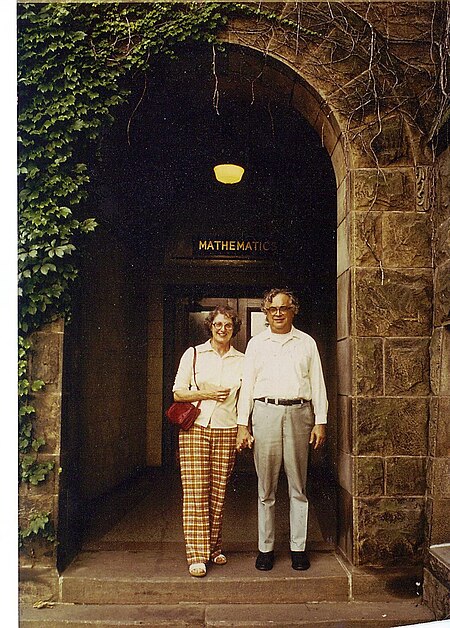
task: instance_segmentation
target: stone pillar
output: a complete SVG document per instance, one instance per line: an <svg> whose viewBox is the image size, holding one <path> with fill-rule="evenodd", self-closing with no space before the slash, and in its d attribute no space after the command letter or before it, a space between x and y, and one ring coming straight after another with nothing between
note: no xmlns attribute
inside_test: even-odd
<svg viewBox="0 0 450 628"><path fill-rule="evenodd" d="M341 326L338 347L340 449L341 522L340 546L354 564L381 565L412 563L421 559L424 539L425 503L429 408L429 344L431 329L432 283L431 258L431 225L428 207L418 203L416 172L414 167L355 168L350 171L348 211L338 228L338 248L341 260L339 277Z"/></svg>
<svg viewBox="0 0 450 628"><path fill-rule="evenodd" d="M433 214L434 232L433 244L434 266L434 321L431 348L431 383L432 393L430 435L430 461L428 477L429 485L429 544L450 543L450 519L448 515L450 511L450 376L450 149L447 149L440 159L438 194L436 209Z"/></svg>
<svg viewBox="0 0 450 628"><path fill-rule="evenodd" d="M44 481L35 486L22 484L19 490L20 523L26 527L28 518L33 513L49 512L53 526L57 531L58 519L59 475L60 461L63 344L64 326L63 320L59 320L45 326L31 335L32 346L30 364L30 376L32 380L44 380L45 387L33 395L32 403L36 410L34 425L34 437L45 439L45 444L38 453L38 462L52 462L54 466ZM35 540L26 546L20 557L20 579L21 597L26 600L51 599L58 600L58 581L56 545L43 540Z"/></svg>
<svg viewBox="0 0 450 628"><path fill-rule="evenodd" d="M430 549L424 573L424 600L434 612L438 620L448 617L450 612L450 501L450 308L450 148L446 149L437 160L437 196L435 208L433 212L434 300L434 321L431 348L431 387L432 391L429 442L427 521L427 544Z"/></svg>

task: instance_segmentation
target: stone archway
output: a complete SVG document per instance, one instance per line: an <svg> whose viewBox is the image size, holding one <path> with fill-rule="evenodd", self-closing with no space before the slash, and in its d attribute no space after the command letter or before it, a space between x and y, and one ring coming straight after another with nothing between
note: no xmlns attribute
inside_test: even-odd
<svg viewBox="0 0 450 628"><path fill-rule="evenodd" d="M424 544L425 490L430 388L428 351L431 332L432 290L431 231L429 185L431 170L431 154L423 139L423 131L411 120L415 99L402 100L402 90L396 91L388 80L386 90L394 100L380 111L373 102L365 109L358 106L358 91L369 75L367 64L355 69L350 58L334 62L332 46L302 46L282 32L240 22L231 25L224 41L247 46L279 60L294 71L298 79L281 79L282 88L290 92L291 101L320 133L334 165L338 189L338 371L340 376L338 425L340 448L338 465L340 473L342 520L341 548L354 564L388 564L400 559L415 562ZM345 87L337 86L338 78L345 77ZM403 28L394 16L394 27Z"/></svg>
<svg viewBox="0 0 450 628"><path fill-rule="evenodd" d="M420 557L424 542L426 464L429 411L429 349L432 303L431 228L429 200L423 190L429 174L430 155L418 142L418 129L409 124L407 112L385 111L375 119L372 110L356 119L351 117L356 101L355 90L367 71L356 74L349 60L338 65L338 75L347 77L347 85L336 89L336 77L318 69L318 63L331 64L329 46L293 48L281 32L251 32L250 26L241 22L230 28L227 41L246 45L272 55L291 68L297 76L290 84L291 101L319 132L333 162L338 190L338 353L338 466L340 490L340 547L353 564L390 564L398 561L415 562Z"/></svg>
<svg viewBox="0 0 450 628"><path fill-rule="evenodd" d="M430 394L429 346L432 329L433 284L431 250L430 189L433 161L425 140L431 125L432 103L404 97L404 85L396 86L392 66L381 64L376 70L376 82L386 88L381 100L360 105L373 78L370 68L370 31L363 16L343 6L342 11L353 18L355 33L361 27L356 57L347 54L353 45L338 22L327 31L334 34L333 47L325 38L312 44L287 35L283 29L243 20L231 24L222 38L228 43L247 47L274 58L290 70L289 76L268 70L267 80L287 91L291 102L320 134L334 164L338 193L338 370L339 376L337 425L341 531L339 547L353 564L383 565L421 561L426 535L426 474ZM413 28L409 21L431 21L425 10L400 2L402 19L382 7L374 17L380 32ZM310 25L321 22L323 7L313 4L303 13ZM59 344L62 329L53 327L36 335L52 345L52 333ZM55 376L54 397L60 395L61 380ZM58 501L58 485L55 481L53 498ZM42 354L36 353L35 364L40 365ZM54 457L59 455L56 437ZM288 2L281 10L289 14ZM55 417L61 410L56 403Z"/></svg>

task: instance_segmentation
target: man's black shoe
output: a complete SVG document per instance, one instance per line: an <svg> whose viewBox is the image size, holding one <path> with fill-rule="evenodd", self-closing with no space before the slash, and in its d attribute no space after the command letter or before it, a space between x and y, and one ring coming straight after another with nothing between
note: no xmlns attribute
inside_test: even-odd
<svg viewBox="0 0 450 628"><path fill-rule="evenodd" d="M310 562L305 551L291 551L292 568L296 570L307 570L310 566Z"/></svg>
<svg viewBox="0 0 450 628"><path fill-rule="evenodd" d="M255 563L255 567L259 570L264 571L268 571L273 568L274 560L274 551L267 552L259 552Z"/></svg>

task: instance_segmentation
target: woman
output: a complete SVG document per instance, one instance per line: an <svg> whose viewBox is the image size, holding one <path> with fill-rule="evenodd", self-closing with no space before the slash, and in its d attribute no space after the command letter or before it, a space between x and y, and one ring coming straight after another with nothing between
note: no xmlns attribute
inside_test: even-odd
<svg viewBox="0 0 450 628"><path fill-rule="evenodd" d="M240 329L241 323L235 311L227 306L217 306L206 318L205 325L211 337L208 341L196 347L195 386L193 368L194 349L190 348L182 355L173 388L175 401L200 402L201 413L189 431L180 430L179 439L180 464L183 492L183 523L189 572L194 577L206 576L207 561L222 565L228 561L222 551L222 531L223 509L226 487L235 461L237 424L237 396L240 388L244 355L232 347L230 342Z"/></svg>

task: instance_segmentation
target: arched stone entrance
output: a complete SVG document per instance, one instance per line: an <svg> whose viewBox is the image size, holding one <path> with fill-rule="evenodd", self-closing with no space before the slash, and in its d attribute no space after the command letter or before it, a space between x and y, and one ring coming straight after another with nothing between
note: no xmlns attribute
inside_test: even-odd
<svg viewBox="0 0 450 628"><path fill-rule="evenodd" d="M78 465L77 482L70 483L84 510L142 467L170 467L170 433L162 412L171 402L171 388L180 353L189 341L183 332L190 310L206 297L230 298L239 301L258 300L269 285L290 284L301 293L302 311L299 324L317 338L326 370L333 417L336 413L335 388L336 331L335 262L336 186L332 166L316 132L292 109L286 92L272 89L265 72L283 74L258 53L228 45L226 51L216 55L221 97L218 115L211 103L210 49L196 49L192 59L168 63L150 75L149 84L161 85L161 92L143 101L129 131L130 145L126 143L129 112L125 110L104 142L101 165L93 178L98 202L97 217L101 225L86 249L73 324L67 331L66 364L80 375L68 380L65 409L68 424L77 424L79 455L75 463L72 448L61 446L67 453L65 468ZM200 255L195 252L193 242L197 236L228 241L238 238L269 240L280 249L276 255ZM236 187L218 186L211 171L221 147L231 145L243 151L247 169L244 182ZM330 423L330 458L336 459L335 422ZM330 462L316 458L313 468L322 465L331 478ZM329 502L335 505L334 484L329 482ZM325 525L335 529L335 511ZM238 70L243 63L247 68L243 76ZM227 136L217 151L222 132ZM238 133L244 138L240 144L235 137ZM262 80L255 80L263 67Z"/></svg>
<svg viewBox="0 0 450 628"><path fill-rule="evenodd" d="M362 38L357 61L351 56L340 54L324 40L315 44L300 42L282 30L243 20L232 24L223 37L228 43L247 47L277 60L290 70L280 72L267 62L265 78L270 89L276 87L318 132L331 158L336 176L338 253L337 268L338 315L337 320L337 348L338 400L336 418L337 453L336 460L339 478L340 528L339 547L353 564L384 565L394 562L405 564L421 561L426 535L426 472L430 397L429 344L432 331L432 302L433 298L429 185L432 161L421 131L411 115L411 100L402 101L389 68L378 69L385 79L386 99L362 105L368 84L372 81L367 40ZM161 336L156 315L148 337L157 351ZM153 294L161 316L163 292ZM347 50L344 35L341 31L341 54ZM161 406L161 397L153 400L155 411ZM318 19L314 7L309 19Z"/></svg>

